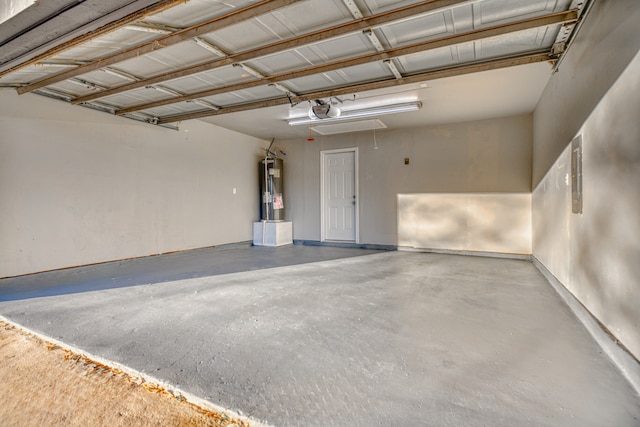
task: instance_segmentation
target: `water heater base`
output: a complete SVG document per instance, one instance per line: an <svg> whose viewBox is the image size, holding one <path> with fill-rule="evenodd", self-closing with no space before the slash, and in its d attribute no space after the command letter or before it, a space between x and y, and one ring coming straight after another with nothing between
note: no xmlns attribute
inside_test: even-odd
<svg viewBox="0 0 640 427"><path fill-rule="evenodd" d="M253 246L269 246L273 247L293 244L292 233L292 221L261 221L253 223Z"/></svg>

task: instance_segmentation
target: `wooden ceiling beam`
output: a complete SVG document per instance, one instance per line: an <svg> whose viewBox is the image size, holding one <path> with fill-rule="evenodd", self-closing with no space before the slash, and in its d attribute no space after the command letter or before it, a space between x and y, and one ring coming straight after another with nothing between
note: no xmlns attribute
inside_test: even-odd
<svg viewBox="0 0 640 427"><path fill-rule="evenodd" d="M296 2L301 0L263 0L256 3L229 13L178 31L135 46L98 59L70 70L47 77L19 88L16 92L23 94L83 74L146 54L193 38L255 17Z"/></svg>
<svg viewBox="0 0 640 427"><path fill-rule="evenodd" d="M436 10L467 2L470 0L428 0L420 3L377 14L298 36L278 41L270 44L191 66L168 72L149 78L130 83L102 91L98 91L72 100L72 104L77 104L160 83L208 71L235 63L254 60L269 55L317 42L376 27L396 21L432 12Z"/></svg>
<svg viewBox="0 0 640 427"><path fill-rule="evenodd" d="M116 111L116 114L121 115L133 112L181 102L264 85L327 72L381 60L389 59L469 42L496 36L503 36L514 32L551 25L575 21L578 17L576 9L519 21L453 35L410 45L337 61L297 70L237 84L225 86L148 103L136 105Z"/></svg>
<svg viewBox="0 0 640 427"><path fill-rule="evenodd" d="M198 119L217 115L251 110L289 104L294 104L315 99L332 97L408 84L457 76L473 73L493 70L515 66L547 61L556 61L548 52L537 52L506 58L454 67L417 74L398 79L394 77L384 80L359 84L299 95L289 98L282 97L231 106L215 110L199 111L162 117L158 118L158 124L167 124L192 119Z"/></svg>

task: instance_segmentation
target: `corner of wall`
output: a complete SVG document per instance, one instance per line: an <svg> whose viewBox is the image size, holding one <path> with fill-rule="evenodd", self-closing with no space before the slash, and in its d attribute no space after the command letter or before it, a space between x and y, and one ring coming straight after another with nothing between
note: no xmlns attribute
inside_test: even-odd
<svg viewBox="0 0 640 427"><path fill-rule="evenodd" d="M599 1L595 3L559 70L550 80L534 113L533 189L533 254L545 268L639 359L640 355L640 313L631 301L640 301L640 267L637 262L640 257L640 241L634 237L640 234L640 172L638 168L640 131L640 100L637 95L640 91L640 40L637 36L637 29L640 25L640 10L635 0ZM579 132L583 138L583 214L571 214L571 163L570 142Z"/></svg>
<svg viewBox="0 0 640 427"><path fill-rule="evenodd" d="M251 240L251 222L258 218L257 159L264 141L200 121L187 121L176 131L121 118L32 94L20 96L12 92L0 91L0 121L3 127L0 142L0 243L0 278L54 269Z"/></svg>

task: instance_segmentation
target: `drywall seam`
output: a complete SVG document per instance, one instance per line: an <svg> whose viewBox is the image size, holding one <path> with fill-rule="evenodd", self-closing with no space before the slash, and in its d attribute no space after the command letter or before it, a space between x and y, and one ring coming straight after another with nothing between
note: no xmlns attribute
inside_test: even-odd
<svg viewBox="0 0 640 427"><path fill-rule="evenodd" d="M640 364L627 350L620 346L604 328L593 316L566 288L535 256L532 256L532 262L545 277L554 289L561 297L584 326L596 342L619 370L635 391L638 396L640 396Z"/></svg>

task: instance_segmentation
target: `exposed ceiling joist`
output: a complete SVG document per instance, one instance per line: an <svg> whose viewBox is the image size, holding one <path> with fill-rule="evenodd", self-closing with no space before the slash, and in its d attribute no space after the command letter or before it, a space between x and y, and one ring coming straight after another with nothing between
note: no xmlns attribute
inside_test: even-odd
<svg viewBox="0 0 640 427"><path fill-rule="evenodd" d="M79 75L83 74L155 51L194 38L221 28L226 27L291 4L302 0L263 0L254 4L181 30L155 39L93 61L85 65L45 78L24 86L17 90L19 94L27 93L39 88L57 83Z"/></svg>
<svg viewBox="0 0 640 427"><path fill-rule="evenodd" d="M107 24L95 30L80 35L63 43L55 45L44 52L28 58L18 58L14 64L5 69L0 72L0 77L7 74L21 69L34 64L85 43L90 40L107 34L138 21L144 18L161 12L185 1L183 0L161 0L156 3Z"/></svg>
<svg viewBox="0 0 640 427"><path fill-rule="evenodd" d="M217 115L277 106L291 103L296 104L302 102L320 98L325 98L372 90L381 89L395 86L422 82L428 80L433 80L498 69L539 62L555 60L547 51L540 53L534 53L496 60L449 68L417 74L399 79L393 78L382 81L372 82L294 96L287 98L277 98L249 103L240 104L215 110L201 111L162 117L158 118L157 124L164 124L193 119L197 119Z"/></svg>
<svg viewBox="0 0 640 427"><path fill-rule="evenodd" d="M198 119L261 138L269 136L295 137L299 134L284 121L287 116L306 113L302 101L359 94L357 104L382 103L390 100L431 98L435 105L410 116L390 118L389 127L498 116L531 110L551 71L544 62L556 62L566 51L557 47L573 35L585 0L315 0L160 0L180 5L167 12L133 21L134 3L141 9L156 4L159 0L100 0L100 9L61 11L60 16L76 22L75 29L94 19L91 31L119 18L130 22L109 34L91 33L90 39L65 52L66 42L82 33L48 27L33 35L43 48L27 48L32 58L55 46L47 41L56 39L62 52L0 77L0 86L18 88L21 94L41 84L33 93L160 126L188 119ZM131 29L158 32L146 35ZM120 6L119 15L109 14Z"/></svg>
<svg viewBox="0 0 640 427"><path fill-rule="evenodd" d="M74 99L72 103L77 104L159 83L208 71L235 63L253 60L262 57L316 42L374 28L382 25L433 12L437 10L469 2L469 0L428 0L416 4L395 9L309 33L286 39L253 49L248 50L210 61L161 74L156 76L103 91L90 94Z"/></svg>
<svg viewBox="0 0 640 427"><path fill-rule="evenodd" d="M270 76L256 75L257 79L250 81L216 88L125 108L117 111L116 114L120 115L132 112L210 96L222 93L235 91L263 85L269 83L277 83L306 76L338 70L357 65L369 63L374 61L385 60L435 49L465 43L539 27L574 21L578 18L576 9L561 12L466 32L410 45L355 57ZM403 80L401 75L394 73L394 77L399 80Z"/></svg>

